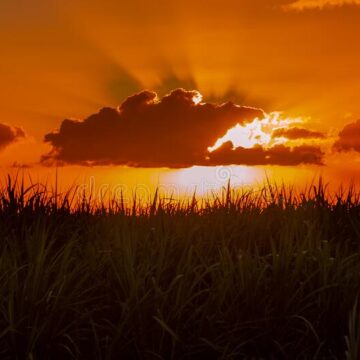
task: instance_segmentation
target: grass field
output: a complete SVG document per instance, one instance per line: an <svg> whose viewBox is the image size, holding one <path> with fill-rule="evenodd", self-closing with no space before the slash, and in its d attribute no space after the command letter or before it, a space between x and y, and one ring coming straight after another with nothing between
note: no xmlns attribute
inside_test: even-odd
<svg viewBox="0 0 360 360"><path fill-rule="evenodd" d="M228 188L207 202L162 200L156 195L149 205L135 203L127 208L120 199L104 204L93 202L89 198L77 201L70 192L66 194L49 193L40 186L25 187L10 180L1 188L0 201L0 359L289 359L360 359L360 303L358 299L360 287L360 197L352 187L332 197L321 182L301 193L268 184L261 192L235 191Z"/></svg>

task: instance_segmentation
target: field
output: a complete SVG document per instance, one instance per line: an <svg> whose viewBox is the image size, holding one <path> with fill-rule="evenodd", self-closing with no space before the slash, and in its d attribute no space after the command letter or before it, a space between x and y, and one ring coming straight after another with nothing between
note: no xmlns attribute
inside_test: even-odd
<svg viewBox="0 0 360 360"><path fill-rule="evenodd" d="M91 198L75 199L72 190L62 195L37 185L26 188L10 178L2 187L0 204L0 359L331 359L360 359L360 353L360 229L360 196L352 186L331 196L321 181L301 192L269 184L260 192L233 190L229 187L208 201L199 201L194 198L182 202L162 199L156 194L148 205L135 202L127 208L121 198L107 203L94 202Z"/></svg>

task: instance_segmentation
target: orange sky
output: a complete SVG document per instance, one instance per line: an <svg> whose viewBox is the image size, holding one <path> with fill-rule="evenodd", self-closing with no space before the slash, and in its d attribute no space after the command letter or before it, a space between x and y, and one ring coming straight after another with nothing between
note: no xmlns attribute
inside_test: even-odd
<svg viewBox="0 0 360 360"><path fill-rule="evenodd" d="M40 157L50 151L50 145L43 142L44 135L58 129L64 118L84 119L105 106L117 107L128 96L145 89L155 90L162 96L177 87L199 90L211 102L234 101L239 104L261 108L267 112L282 111L286 116L306 118L310 129L325 133L330 137L329 144L336 141L337 134L345 125L360 119L360 48L358 44L360 33L360 10L359 1L321 0L260 0L154 1L80 0L2 0L0 7L0 69L1 89L0 123L21 127L28 136L0 152L0 164L4 169L15 162L38 167ZM353 175L358 168L359 152L333 154L327 149L326 172L334 174L340 171Z"/></svg>

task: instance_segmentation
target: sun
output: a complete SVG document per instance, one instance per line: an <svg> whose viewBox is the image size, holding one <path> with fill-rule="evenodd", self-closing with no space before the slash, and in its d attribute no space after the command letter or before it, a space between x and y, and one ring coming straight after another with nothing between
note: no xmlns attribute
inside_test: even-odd
<svg viewBox="0 0 360 360"><path fill-rule="evenodd" d="M202 102L203 98L203 97L198 91L192 98L193 103L196 105L200 104Z"/></svg>
<svg viewBox="0 0 360 360"><path fill-rule="evenodd" d="M232 128L228 130L226 134L221 138L220 137L212 147L208 147L208 151L212 152L221 147L224 143L229 141L233 143L234 148L241 147L247 148L251 148L258 144L259 145L265 145L269 143L271 139L271 135L264 132L261 125L259 120L256 119L251 123L243 126L239 124Z"/></svg>
<svg viewBox="0 0 360 360"><path fill-rule="evenodd" d="M244 125L237 124L232 128L227 131L225 135L217 140L213 146L208 147L208 152L213 152L221 147L225 143L230 141L233 145L234 148L242 147L245 148L252 148L257 145L263 146L265 149L275 145L284 143L288 140L285 138L278 138L274 139L272 136L272 132L277 128L284 127L289 127L289 125L301 123L304 121L300 118L282 118L281 112L273 112L267 115L262 119L255 118L253 121Z"/></svg>

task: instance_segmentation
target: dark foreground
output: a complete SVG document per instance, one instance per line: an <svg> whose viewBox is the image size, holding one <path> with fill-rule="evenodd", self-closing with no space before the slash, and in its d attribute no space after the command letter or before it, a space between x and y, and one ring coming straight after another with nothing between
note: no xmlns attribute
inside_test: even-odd
<svg viewBox="0 0 360 360"><path fill-rule="evenodd" d="M179 204L155 199L151 205L126 209L120 200L107 205L94 207L87 201L75 205L70 195L52 197L37 187L26 190L8 183L0 198L0 359L298 359L360 359L360 304L356 301L360 288L360 200L352 190L338 198L325 195L322 184L301 195L286 195L285 191L268 187L259 194L226 192L211 204L202 203L202 210L195 201Z"/></svg>

